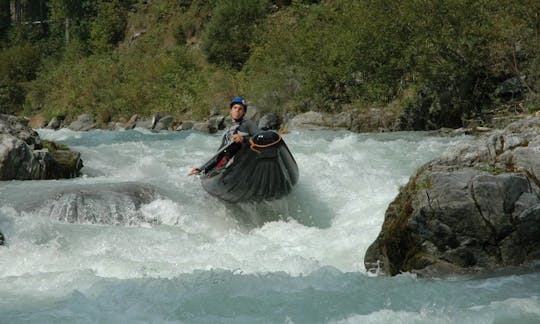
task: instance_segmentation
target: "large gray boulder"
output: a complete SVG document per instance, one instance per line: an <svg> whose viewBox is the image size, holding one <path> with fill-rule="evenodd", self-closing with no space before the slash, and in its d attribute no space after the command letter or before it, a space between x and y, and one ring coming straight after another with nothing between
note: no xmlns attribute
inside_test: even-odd
<svg viewBox="0 0 540 324"><path fill-rule="evenodd" d="M31 146L40 144L40 141L38 133L26 125L25 123L15 116L3 114L0 114L0 134L7 134L17 138L21 140L27 144Z"/></svg>
<svg viewBox="0 0 540 324"><path fill-rule="evenodd" d="M425 276L444 276L457 274L494 272L503 268L525 266L540 259L540 118L530 118L511 124L505 129L486 134L473 142L459 144L451 147L437 159L426 164L400 190L399 194L387 209L381 232L375 242L368 248L364 261L367 270L377 270L390 275L395 275L402 272L413 272Z"/></svg>
<svg viewBox="0 0 540 324"><path fill-rule="evenodd" d="M156 116L155 121L155 123L153 129L157 131L166 130L170 129L174 119L173 116L169 115L165 115L163 116Z"/></svg>
<svg viewBox="0 0 540 324"><path fill-rule="evenodd" d="M46 141L42 141L37 133L17 120L16 116L0 115L0 181L9 180L34 180L47 179L70 178L78 176L83 165L79 152L72 151L65 146L52 142Z"/></svg>
<svg viewBox="0 0 540 324"><path fill-rule="evenodd" d="M88 131L96 128L96 124L93 117L87 114L83 114L79 116L77 120L71 123L68 127L70 129L74 131Z"/></svg>
<svg viewBox="0 0 540 324"><path fill-rule="evenodd" d="M31 179L37 179L41 178L42 168L39 160L33 153L33 149L23 141L9 134L0 134L0 180L9 180L16 179L20 180ZM46 160L46 156L42 157Z"/></svg>

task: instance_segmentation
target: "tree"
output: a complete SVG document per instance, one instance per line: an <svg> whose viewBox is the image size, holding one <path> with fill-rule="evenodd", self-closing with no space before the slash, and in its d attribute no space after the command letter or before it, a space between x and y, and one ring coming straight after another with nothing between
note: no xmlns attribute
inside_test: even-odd
<svg viewBox="0 0 540 324"><path fill-rule="evenodd" d="M69 45L73 37L85 40L88 39L88 18L94 15L94 6L91 0L49 0L50 16L51 20L54 22L54 32L57 34L64 34L64 40L66 45Z"/></svg>

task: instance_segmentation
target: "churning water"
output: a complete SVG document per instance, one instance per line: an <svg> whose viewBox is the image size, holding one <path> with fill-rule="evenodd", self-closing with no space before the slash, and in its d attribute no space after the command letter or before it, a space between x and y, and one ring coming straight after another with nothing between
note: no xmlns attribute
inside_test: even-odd
<svg viewBox="0 0 540 324"><path fill-rule="evenodd" d="M490 278L419 279L409 274L388 278L367 274L363 267L363 254L379 233L387 206L419 166L440 154L450 143L469 139L434 137L420 133L359 134L344 132L296 132L283 136L299 165L300 179L292 193L283 200L256 204L227 204L207 194L196 176L187 176L190 168L202 164L217 148L221 136L188 132L156 134L137 130L118 132L106 131L78 132L40 130L41 137L64 143L81 152L85 165L82 178L53 181L13 181L0 183L0 229L6 237L7 246L0 248L0 323L540 323L540 273L511 274Z"/></svg>

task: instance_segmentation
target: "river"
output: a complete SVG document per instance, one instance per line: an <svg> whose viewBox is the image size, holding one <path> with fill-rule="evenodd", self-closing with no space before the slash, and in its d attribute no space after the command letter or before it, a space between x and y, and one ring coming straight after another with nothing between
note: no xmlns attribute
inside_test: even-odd
<svg viewBox="0 0 540 324"><path fill-rule="evenodd" d="M299 165L300 179L292 193L280 201L233 205L222 202L204 191L197 176L188 176L189 170L211 156L220 143L220 134L209 135L192 132L152 133L144 130L74 132L65 129L58 131L38 130L42 138L64 143L81 152L84 165L82 177L68 180L0 182L0 229L6 237L7 246L0 248L0 323L497 323L540 323L540 274L536 272L477 278L422 279L406 273L393 277L379 276L366 272L363 266L364 253L379 233L387 206L418 167L442 153L448 145L458 141L468 141L469 137L438 137L423 133L358 134L338 131L292 132L283 136Z"/></svg>

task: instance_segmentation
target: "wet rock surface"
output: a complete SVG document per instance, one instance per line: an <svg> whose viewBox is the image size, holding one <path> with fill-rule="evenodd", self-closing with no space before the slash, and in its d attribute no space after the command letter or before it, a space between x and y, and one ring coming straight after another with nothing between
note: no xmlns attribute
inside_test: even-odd
<svg viewBox="0 0 540 324"><path fill-rule="evenodd" d="M364 261L366 269L392 275L404 272L413 272L425 276L434 277L473 273L488 273L511 267L527 266L540 259L540 118L529 118L511 124L503 130L498 130L484 134L472 143L463 143L450 147L439 158L424 165L418 171L400 191L397 197L388 207L382 229L377 239L367 250Z"/></svg>

